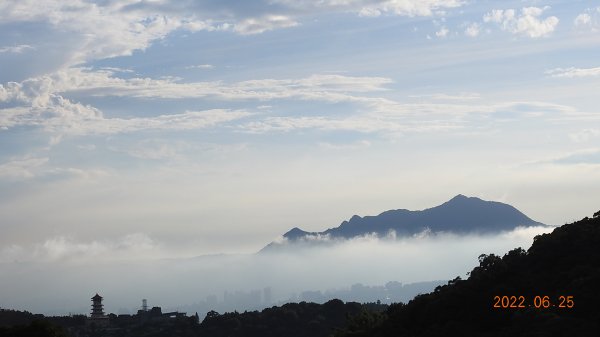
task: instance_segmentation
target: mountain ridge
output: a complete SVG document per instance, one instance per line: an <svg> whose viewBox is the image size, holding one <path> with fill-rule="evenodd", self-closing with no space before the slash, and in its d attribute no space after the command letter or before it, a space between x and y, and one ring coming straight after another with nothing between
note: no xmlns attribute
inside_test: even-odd
<svg viewBox="0 0 600 337"><path fill-rule="evenodd" d="M375 234L379 236L386 236L392 231L398 236L413 236L425 231L430 231L434 233L448 233L465 234L474 233L485 234L511 230L521 226L548 226L542 223L533 220L511 205L495 201L488 201L475 197L469 197L459 194L449 200L437 206L421 210L412 211L405 209L397 209L385 211L375 216L364 216L354 215L348 220L343 221L339 226L327 229L321 232L308 232L296 227L283 234L283 240L292 243L316 237L326 237L334 239L347 239L370 234ZM266 246L263 250L276 247L282 244L273 242Z"/></svg>

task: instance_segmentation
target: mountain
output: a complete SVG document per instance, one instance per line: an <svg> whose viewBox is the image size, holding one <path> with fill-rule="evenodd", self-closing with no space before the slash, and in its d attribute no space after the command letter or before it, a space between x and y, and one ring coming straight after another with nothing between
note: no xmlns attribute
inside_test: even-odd
<svg viewBox="0 0 600 337"><path fill-rule="evenodd" d="M410 236L418 234L424 231L430 231L434 233L444 232L460 234L473 233L492 233L510 230L520 226L546 226L541 223L531 219L511 205L493 201L487 201L474 197L469 197L462 195L458 195L450 200L438 206L419 211L412 211L404 209L390 210L375 216L368 216L362 217L355 215L347 221L343 221L338 227L328 229L322 232L307 232L295 227L282 236L289 242L293 242L316 236L327 236L331 238L342 238L346 239L374 233L380 236L386 236L393 230L397 236ZM272 248L278 245L273 243L264 248Z"/></svg>
<svg viewBox="0 0 600 337"><path fill-rule="evenodd" d="M361 317L348 325L344 331L335 336L371 337L434 336L598 336L600 328L600 249L600 211L592 217L556 228L552 233L537 236L528 251L519 248L513 249L502 257L492 254L479 256L479 264L469 274L468 279L462 281L459 277L427 294L419 295L408 303L391 305L384 314L372 314L370 318Z"/></svg>

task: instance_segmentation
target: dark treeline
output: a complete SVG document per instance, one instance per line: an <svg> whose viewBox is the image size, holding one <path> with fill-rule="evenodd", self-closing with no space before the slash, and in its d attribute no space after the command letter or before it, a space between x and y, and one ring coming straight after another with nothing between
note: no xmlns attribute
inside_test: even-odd
<svg viewBox="0 0 600 337"><path fill-rule="evenodd" d="M234 336L257 337L281 336L298 337L308 336L319 337L327 337L338 331L343 331L348 323L350 318L360 322L359 316L369 320L377 313L382 313L387 309L387 305L378 303L361 304L354 302L345 303L340 300L335 299L322 304L303 302L286 304L265 309L261 311L233 312L221 314L214 311L209 312L200 324L193 317L189 317L155 321L120 323L117 317L109 328L97 328L93 326L86 326L85 321L77 317L45 317L24 312L8 311L0 312L0 316L9 313L19 324L10 326L0 327L0 337L36 336L40 337L85 336L112 336L119 337L124 336L169 337L188 336L207 337Z"/></svg>
<svg viewBox="0 0 600 337"><path fill-rule="evenodd" d="M46 318L45 322L40 322L41 315L7 310L0 311L0 336L65 336L69 334L81 336L187 336L192 337L249 336L324 337L451 336L455 335L496 337L501 336L597 336L600 328L600 211L593 216L558 228L551 233L537 236L528 251L517 247L501 257L492 254L480 256L479 263L470 273L466 280L457 278L427 294L419 295L407 303L387 305L375 303L363 304L333 300L320 304L303 302L286 304L258 311L225 313L209 312L201 323L189 317L165 322L148 322L141 324L114 325L106 329L86 329L84 316Z"/></svg>
<svg viewBox="0 0 600 337"><path fill-rule="evenodd" d="M370 317L377 312L383 312L388 306L376 303L362 304L354 302L345 303L340 300L331 300L323 304L309 303L305 302L285 304L279 307L267 308L260 312L228 313L220 315L214 312L209 312L199 327L200 336L206 336L217 337L224 336L273 337L278 336L301 337L305 336L326 337L339 330L345 328L349 317Z"/></svg>

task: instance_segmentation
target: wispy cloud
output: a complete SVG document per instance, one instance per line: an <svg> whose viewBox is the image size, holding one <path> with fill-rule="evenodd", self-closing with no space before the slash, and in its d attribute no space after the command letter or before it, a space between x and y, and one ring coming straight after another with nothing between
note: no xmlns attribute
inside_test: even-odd
<svg viewBox="0 0 600 337"><path fill-rule="evenodd" d="M26 44L22 44L22 45L0 47L0 54L3 53L12 53L19 54L24 52L28 50L35 50L35 48L31 46Z"/></svg>
<svg viewBox="0 0 600 337"><path fill-rule="evenodd" d="M292 8L308 11L321 11L326 10L330 11L334 10L352 12L357 13L362 16L371 17L375 17L383 15L418 16L431 16L444 10L459 7L465 4L467 1L455 0L431 0L427 1L411 0L402 1L390 0L385 0L381 1L375 0L332 0L316 1L302 0L298 1L290 0L274 0L275 3L284 4Z"/></svg>
<svg viewBox="0 0 600 337"><path fill-rule="evenodd" d="M600 149L596 148L586 149L575 151L566 155L554 159L550 162L557 164L571 165L580 164L587 164L596 165L600 164Z"/></svg>
<svg viewBox="0 0 600 337"><path fill-rule="evenodd" d="M280 116L271 111L264 111L252 121L236 125L246 132L257 133L309 129L396 133L460 129L468 125L468 115L490 118L498 111L513 111L520 116L525 117L534 113L544 116L554 112L571 113L573 108L541 102L511 102L483 105L480 95L471 93L447 94L442 93L417 96L429 100L421 103L407 103L384 97L392 80L384 77L363 77L326 74L315 74L307 77L294 79L259 79L231 83L215 82L180 82L176 79L124 78L115 77L112 71L105 70L93 71L82 68L73 68L66 71L0 87L0 99L18 106L4 109L4 114L0 115L0 127L6 129L19 125L36 125L52 131L76 134L99 134L128 132L151 129L158 130L173 130L212 127L244 118L253 114L246 110L217 109L208 111L189 111L152 117L124 118L105 118L100 110L70 101L60 96L66 93L84 93L90 96L113 96L143 98L211 98L226 101L252 100L263 101L290 99L339 103L350 103L355 106L345 114L332 116L313 113L309 116ZM528 110L527 114L519 110Z"/></svg>
<svg viewBox="0 0 600 337"><path fill-rule="evenodd" d="M201 65L197 65L187 66L184 68L188 69L214 69L215 67L214 65L208 64L199 64Z"/></svg>
<svg viewBox="0 0 600 337"><path fill-rule="evenodd" d="M58 167L51 164L49 155L46 152L45 155L37 155L33 154L17 157L10 158L5 162L0 164L0 179L7 181L24 181L48 177L67 177L82 178L86 180L92 180L101 177L105 177L110 174L106 171L98 168L92 169L83 169L71 167Z"/></svg>
<svg viewBox="0 0 600 337"><path fill-rule="evenodd" d="M110 240L95 240L87 242L76 241L73 237L61 235L52 237L47 239L42 242L27 246L13 245L6 247L0 251L0 262L24 261L29 262L33 261L46 263L57 262L88 262L91 260L100 261L145 259L161 257L158 252L161 248L161 244L151 238L147 235L142 233L134 233Z"/></svg>
<svg viewBox="0 0 600 337"><path fill-rule="evenodd" d="M91 96L110 96L156 98L166 98L211 97L236 100L245 99L267 100L280 98L303 97L310 99L321 99L333 101L342 100L345 92L369 92L386 90L385 85L392 83L392 79L381 77L358 77L327 74L314 74L304 78L294 79L267 79L249 80L227 84L220 81L206 82L180 82L175 78L154 79L150 78L132 78L126 79L115 77L114 71L104 70L93 71L83 68L72 68L67 70L57 72L53 74L30 79L20 83L10 83L6 86L0 85L0 100L37 101L41 104L49 99L49 95L73 92L83 92Z"/></svg>
<svg viewBox="0 0 600 337"><path fill-rule="evenodd" d="M21 158L14 158L4 163L0 164L0 177L4 178L13 179L27 179L32 178L39 174L40 168L49 161L49 157L23 157Z"/></svg>
<svg viewBox="0 0 600 337"><path fill-rule="evenodd" d="M64 133L77 135L90 134L108 134L148 130L187 130L211 127L249 116L250 112L242 110L231 110L219 109L196 111L186 111L182 113L166 114L150 117L119 118L115 117L109 118L104 117L101 111L90 106L72 102L60 96L48 93L47 97L39 97L29 98L16 95L18 99L30 102L31 106L4 109L0 111L0 129L7 129L21 125L36 126L53 133Z"/></svg>
<svg viewBox="0 0 600 337"><path fill-rule="evenodd" d="M71 32L74 50L65 65L70 66L95 60L119 56L131 55L134 51L147 49L154 41L163 39L176 30L199 31L229 31L243 35L258 34L277 29L289 28L299 25L303 15L331 12L354 12L362 15L377 16L385 14L409 16L430 16L448 9L462 6L466 2L461 0L401 1L390 0L384 1L365 0L357 1L296 1L282 0L249 2L241 6L236 2L220 2L216 3L163 1L159 3L136 0L121 2L112 1L91 3L83 0L71 0L58 2L49 0L36 1L0 2L0 22L38 22L47 24L57 30ZM28 47L21 46L3 47L1 52L21 52Z"/></svg>
<svg viewBox="0 0 600 337"><path fill-rule="evenodd" d="M481 99L481 95L477 93L467 92L455 94L438 93L434 94L414 95L408 96L411 98L420 98L437 100L460 101L469 101L474 100Z"/></svg>
<svg viewBox="0 0 600 337"><path fill-rule="evenodd" d="M287 16L281 15L267 15L267 16L256 18L249 18L238 22L233 25L233 30L237 33L245 35L252 34L259 34L268 31L276 29L293 27L299 25L299 23L291 18Z"/></svg>
<svg viewBox="0 0 600 337"><path fill-rule="evenodd" d="M589 77L593 77L600 76L600 67L590 68L579 68L571 67L569 68L557 68L545 71L547 72L544 72L552 77L561 78L574 78Z"/></svg>
<svg viewBox="0 0 600 337"><path fill-rule="evenodd" d="M326 150L338 151L355 150L363 149L367 148L371 146L371 142L367 140L361 140L356 142L348 143L342 143L320 142L318 145L319 147Z"/></svg>
<svg viewBox="0 0 600 337"><path fill-rule="evenodd" d="M588 128L587 128L577 132L576 132L569 134L569 136L574 142L579 143L587 142L588 141L596 138L600 138L600 129Z"/></svg>
<svg viewBox="0 0 600 337"><path fill-rule="evenodd" d="M516 116L513 120L521 120L525 118L548 119L556 119L566 116L576 117L576 111L573 107L542 102L508 102L493 104L485 104L427 103L414 104L385 101L370 104L371 112L346 116L296 116L292 117L276 116L266 117L259 121L248 122L240 127L244 130L253 133L280 132L289 132L294 130L313 129L327 131L353 131L363 133L379 133L389 135L411 133L456 131L470 127L485 120L490 122L504 119L505 114L510 114Z"/></svg>

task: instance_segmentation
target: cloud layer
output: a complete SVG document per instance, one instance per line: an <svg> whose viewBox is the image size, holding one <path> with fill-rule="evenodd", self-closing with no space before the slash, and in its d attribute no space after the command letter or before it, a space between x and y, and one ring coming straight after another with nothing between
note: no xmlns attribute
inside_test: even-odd
<svg viewBox="0 0 600 337"><path fill-rule="evenodd" d="M407 239L364 237L317 247L295 248L281 253L238 256L209 256L187 259L155 259L159 255L167 256L168 248L143 234L132 234L113 241L78 242L66 237L51 238L33 248L12 246L1 251L3 273L0 280L12 289L10 294L5 293L2 298L4 305L21 308L32 288L40 295L37 302L25 308L38 312L87 310L88 293L99 291L106 299L105 304L108 312L116 312L120 308L136 307L140 298L151 298L153 302L172 308L199 301L212 294L221 297L222 292L247 291L269 287L273 288L274 301L286 300L305 290L339 289L353 284L380 285L390 281L411 282L452 279L457 276L463 276L476 264L477 256L483 253L503 254L514 247L529 247L534 236L549 229L527 228L492 236L424 236ZM21 283L14 274L31 281ZM66 298L60 298L67 290L72 294ZM177 292L172 291L172 284L177 284ZM34 272L38 278L29 277Z"/></svg>

